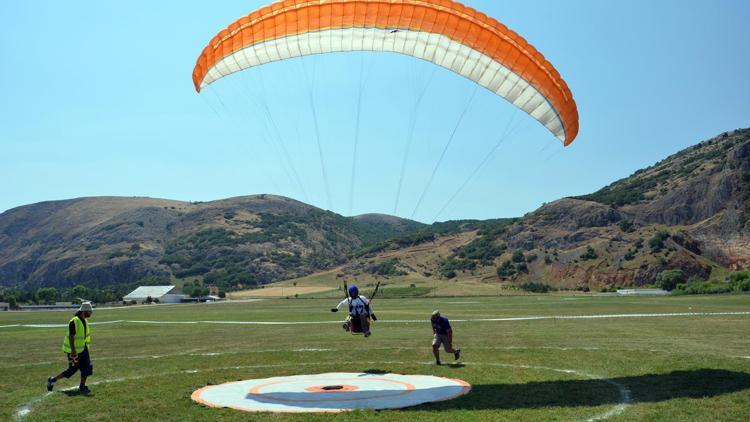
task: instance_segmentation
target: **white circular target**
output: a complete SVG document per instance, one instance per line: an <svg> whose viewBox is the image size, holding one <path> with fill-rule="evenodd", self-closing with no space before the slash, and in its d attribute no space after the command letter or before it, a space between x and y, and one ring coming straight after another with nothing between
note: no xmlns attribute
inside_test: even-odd
<svg viewBox="0 0 750 422"><path fill-rule="evenodd" d="M325 374L278 377L240 381L204 387L191 394L194 401L212 407L229 408L253 412L340 412L361 409L390 409L407 407L425 403L449 400L468 393L471 388L469 384L461 380L422 375L378 374L362 373L325 373Z"/></svg>

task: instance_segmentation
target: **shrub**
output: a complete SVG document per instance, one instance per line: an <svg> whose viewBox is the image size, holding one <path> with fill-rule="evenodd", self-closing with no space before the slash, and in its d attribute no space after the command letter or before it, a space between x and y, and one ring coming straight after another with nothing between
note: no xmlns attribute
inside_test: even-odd
<svg viewBox="0 0 750 422"><path fill-rule="evenodd" d="M750 271L744 270L746 271L739 271L732 273L729 277L729 281L735 291L742 292L750 292Z"/></svg>
<svg viewBox="0 0 750 422"><path fill-rule="evenodd" d="M441 275L448 278L452 278L456 276L456 271L462 271L473 270L476 268L476 264L470 260L458 258L451 256L444 261L440 268ZM452 273L452 277L448 275Z"/></svg>
<svg viewBox="0 0 750 422"><path fill-rule="evenodd" d="M550 286L544 283L538 282L526 282L520 286L522 290L534 293L547 293L551 290Z"/></svg>
<svg viewBox="0 0 750 422"><path fill-rule="evenodd" d="M514 251L511 260L516 263L520 263L525 262L525 258L523 252L519 249Z"/></svg>
<svg viewBox="0 0 750 422"><path fill-rule="evenodd" d="M677 269L678 270L666 270L659 273L656 278L656 286L665 290L670 291L674 290L677 285L681 283L685 283L685 275L681 270Z"/></svg>
<svg viewBox="0 0 750 422"><path fill-rule="evenodd" d="M505 261L501 266L497 268L496 272L499 277L504 278L510 277L516 274L517 272L512 262L510 261Z"/></svg>
<svg viewBox="0 0 750 422"><path fill-rule="evenodd" d="M664 245L665 240L669 238L670 236L668 232L663 230L659 230L649 241L649 245L652 253L658 253L664 248L665 244Z"/></svg>
<svg viewBox="0 0 750 422"><path fill-rule="evenodd" d="M586 252L579 257L583 260L590 260L598 258L598 255L594 249L589 245L587 248Z"/></svg>
<svg viewBox="0 0 750 422"><path fill-rule="evenodd" d="M368 273L384 276L396 276L405 275L406 272L399 270L397 266L401 261L397 258L393 258L388 260L381 262L373 266L368 268Z"/></svg>
<svg viewBox="0 0 750 422"><path fill-rule="evenodd" d="M625 220L621 220L618 225L621 230L625 233L630 233L634 231L635 231L635 229L634 225L631 221Z"/></svg>
<svg viewBox="0 0 750 422"><path fill-rule="evenodd" d="M54 303L57 297L57 291L53 286L48 288L38 288L36 295L38 301L43 303L48 304Z"/></svg>

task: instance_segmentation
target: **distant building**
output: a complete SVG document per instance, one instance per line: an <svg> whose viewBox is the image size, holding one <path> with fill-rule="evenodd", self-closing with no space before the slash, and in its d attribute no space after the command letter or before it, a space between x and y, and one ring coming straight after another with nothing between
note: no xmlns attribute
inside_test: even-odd
<svg viewBox="0 0 750 422"><path fill-rule="evenodd" d="M122 298L127 302L134 301L138 303L146 303L149 297L153 300L157 300L161 303L180 303L184 296L180 293L178 288L171 285L165 286L141 286Z"/></svg>
<svg viewBox="0 0 750 422"><path fill-rule="evenodd" d="M659 289L618 289L617 292L618 295L668 295L671 293L665 290Z"/></svg>
<svg viewBox="0 0 750 422"><path fill-rule="evenodd" d="M5 302L0 302L0 311L8 311L10 308L10 304Z"/></svg>

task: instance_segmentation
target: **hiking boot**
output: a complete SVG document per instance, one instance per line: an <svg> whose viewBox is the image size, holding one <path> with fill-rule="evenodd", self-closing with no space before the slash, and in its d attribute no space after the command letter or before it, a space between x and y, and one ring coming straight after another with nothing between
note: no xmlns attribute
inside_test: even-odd
<svg viewBox="0 0 750 422"><path fill-rule="evenodd" d="M56 381L54 377L48 377L47 382L47 389L48 391L52 391L54 387L54 385Z"/></svg>
<svg viewBox="0 0 750 422"><path fill-rule="evenodd" d="M455 360L459 360L460 358L461 351L460 349L456 349L454 355Z"/></svg>
<svg viewBox="0 0 750 422"><path fill-rule="evenodd" d="M87 386L83 385L84 386L79 386L78 393L81 394L87 395L91 393L90 389Z"/></svg>

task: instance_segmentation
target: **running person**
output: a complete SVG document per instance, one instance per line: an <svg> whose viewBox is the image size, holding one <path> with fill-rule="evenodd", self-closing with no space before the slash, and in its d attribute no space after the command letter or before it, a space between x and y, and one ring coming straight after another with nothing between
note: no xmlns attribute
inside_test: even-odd
<svg viewBox="0 0 750 422"><path fill-rule="evenodd" d="M439 354L439 349L441 344L443 345L444 349L447 353L453 353L455 360L459 360L461 349L453 349L452 338L452 330L449 321L446 317L442 317L439 311L435 310L431 316L431 321L433 333L433 339L432 343L433 353L436 360L436 365L441 365Z"/></svg>
<svg viewBox="0 0 750 422"><path fill-rule="evenodd" d="M80 376L79 393L86 394L91 393L86 384L87 378L93 374L93 366L91 362L89 354L90 336L90 328L87 319L91 317L93 310L90 302L83 302L79 309L70 321L68 325L68 334L64 338L62 349L66 354L68 361L68 368L54 377L50 376L47 380L47 390L51 392L56 382L62 378L69 378L80 370Z"/></svg>
<svg viewBox="0 0 750 422"><path fill-rule="evenodd" d="M337 312L343 305L348 305L349 313L349 318L344 324L344 329L349 332L351 329L352 320L357 319L359 322L365 337L371 336L369 320L371 316L373 320L377 320L372 310L372 308L367 298L363 295L359 295L357 285L351 285L348 290L348 297L341 301L336 307L331 309L332 312Z"/></svg>

